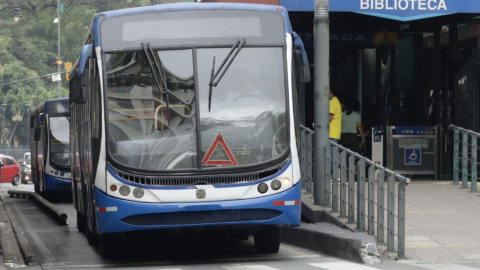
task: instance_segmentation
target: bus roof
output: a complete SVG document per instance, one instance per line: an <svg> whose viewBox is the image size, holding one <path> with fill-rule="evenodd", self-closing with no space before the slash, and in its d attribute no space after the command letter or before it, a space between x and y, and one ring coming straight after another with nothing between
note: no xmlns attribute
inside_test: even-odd
<svg viewBox="0 0 480 270"><path fill-rule="evenodd" d="M289 21L288 12L284 7L275 5L250 4L238 3L175 3L173 4L165 4L133 8L108 11L96 14L92 23L87 32L84 44L88 40L90 35L92 35L94 40L94 47L101 45L100 33L99 29L101 21L99 17L104 14L106 19L107 18L145 13L177 11L182 10L231 10L233 9L278 12L280 7L281 9L280 15L282 16L285 22L285 29L286 33L292 34L291 26ZM73 66L69 73L72 78L75 73L79 63L79 57L73 65Z"/></svg>
<svg viewBox="0 0 480 270"><path fill-rule="evenodd" d="M47 100L43 102L39 105L31 110L31 115L34 115L45 111L45 107L49 108L48 107L49 103L60 102L66 101L67 103L69 100L69 98L67 97L65 98L58 98Z"/></svg>

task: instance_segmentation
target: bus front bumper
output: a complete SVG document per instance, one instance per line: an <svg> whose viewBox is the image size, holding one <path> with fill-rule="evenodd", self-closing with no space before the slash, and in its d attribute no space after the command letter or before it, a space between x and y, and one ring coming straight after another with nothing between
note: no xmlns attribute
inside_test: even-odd
<svg viewBox="0 0 480 270"><path fill-rule="evenodd" d="M60 178L57 177L52 175L46 174L45 177L46 190L47 192L54 191L71 191L71 181L70 179Z"/></svg>
<svg viewBox="0 0 480 270"><path fill-rule="evenodd" d="M268 196L257 198L240 200L192 203L145 203L122 200L109 196L95 188L95 208L98 225L99 234L109 233L168 228L180 228L206 226L227 226L270 225L287 225L296 226L300 225L301 211L301 186L299 181L294 187L283 192Z"/></svg>

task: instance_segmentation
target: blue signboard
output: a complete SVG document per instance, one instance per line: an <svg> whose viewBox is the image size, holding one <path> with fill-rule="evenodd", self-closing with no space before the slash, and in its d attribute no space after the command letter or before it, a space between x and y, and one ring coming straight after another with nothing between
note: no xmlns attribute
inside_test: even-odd
<svg viewBox="0 0 480 270"><path fill-rule="evenodd" d="M421 165L421 148L405 148L404 151L404 164L407 165Z"/></svg>
<svg viewBox="0 0 480 270"><path fill-rule="evenodd" d="M329 8L330 12L352 12L401 21L409 21L439 16L458 13L471 13L480 14L480 7L479 0L329 0ZM285 7L290 11L314 11L314 0L280 0L280 5Z"/></svg>

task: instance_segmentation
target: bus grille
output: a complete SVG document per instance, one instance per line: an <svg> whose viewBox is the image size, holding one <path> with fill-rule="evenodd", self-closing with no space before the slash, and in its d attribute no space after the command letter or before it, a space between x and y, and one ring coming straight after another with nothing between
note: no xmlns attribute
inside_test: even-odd
<svg viewBox="0 0 480 270"><path fill-rule="evenodd" d="M288 162L288 160L281 164L269 169L257 172L223 175L209 175L203 176L199 175L194 177L184 176L148 176L135 174L128 172L121 171L110 166L109 166L120 178L133 183L152 186L180 186L203 185L210 185L233 184L253 182L277 174Z"/></svg>
<svg viewBox="0 0 480 270"><path fill-rule="evenodd" d="M280 216L283 212L269 209L241 209L239 210L224 210L212 211L178 212L161 213L138 215L126 217L122 221L129 224L138 226L173 225L183 225L206 224L229 222L258 221L268 220Z"/></svg>

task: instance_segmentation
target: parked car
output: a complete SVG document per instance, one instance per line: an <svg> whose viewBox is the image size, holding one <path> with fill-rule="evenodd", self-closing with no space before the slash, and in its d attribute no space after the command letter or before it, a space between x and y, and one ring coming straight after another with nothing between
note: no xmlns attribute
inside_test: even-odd
<svg viewBox="0 0 480 270"><path fill-rule="evenodd" d="M0 183L7 183L11 181L12 185L16 186L20 184L20 173L19 166L13 157L10 156L0 155Z"/></svg>

